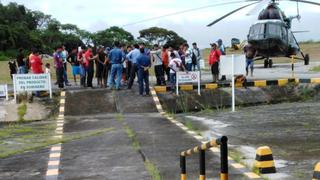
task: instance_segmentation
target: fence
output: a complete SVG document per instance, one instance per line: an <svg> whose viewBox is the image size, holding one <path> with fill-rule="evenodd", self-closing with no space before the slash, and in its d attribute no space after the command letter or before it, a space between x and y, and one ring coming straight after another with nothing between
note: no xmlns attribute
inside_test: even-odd
<svg viewBox="0 0 320 180"><path fill-rule="evenodd" d="M185 180L187 179L186 158L188 156L190 156L194 154L199 153L200 172L199 179L200 180L205 180L206 178L205 154L206 150L209 150L210 148L220 146L220 159L221 163L220 176L220 180L228 180L228 147L227 143L228 139L226 136L222 136L222 137L217 139L211 140L211 141L201 145L195 147L186 151L181 152L180 157L181 178L181 180Z"/></svg>

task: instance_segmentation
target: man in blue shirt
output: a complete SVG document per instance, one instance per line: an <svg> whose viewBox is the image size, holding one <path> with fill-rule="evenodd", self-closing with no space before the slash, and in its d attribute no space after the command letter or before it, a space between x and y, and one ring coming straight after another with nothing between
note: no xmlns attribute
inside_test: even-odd
<svg viewBox="0 0 320 180"><path fill-rule="evenodd" d="M122 67L123 59L123 53L121 49L120 48L120 43L118 42L114 42L115 48L110 51L108 56L111 66L111 76L109 80L109 85L111 90L112 89L114 85L114 80L115 82L115 84L116 90L120 90L120 82L121 82L123 66ZM115 77L117 77L116 79L115 81Z"/></svg>
<svg viewBox="0 0 320 180"><path fill-rule="evenodd" d="M145 54L145 50L146 49L142 48L140 50L140 55L137 59L138 71L139 91L139 94L142 95L143 95L144 91L145 90L146 95L150 95L149 82L149 69L151 66L150 56ZM144 87L145 84L145 88Z"/></svg>
<svg viewBox="0 0 320 180"><path fill-rule="evenodd" d="M131 68L130 77L128 85L128 89L131 89L135 78L138 71L137 63L137 59L140 55L139 45L138 44L134 44L134 48L131 52L130 50L129 54L126 56L127 58L131 63Z"/></svg>

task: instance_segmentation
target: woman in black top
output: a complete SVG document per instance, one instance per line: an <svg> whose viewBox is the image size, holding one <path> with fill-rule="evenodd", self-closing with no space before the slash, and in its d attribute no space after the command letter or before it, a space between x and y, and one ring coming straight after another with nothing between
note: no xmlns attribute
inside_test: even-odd
<svg viewBox="0 0 320 180"><path fill-rule="evenodd" d="M98 57L96 59L96 76L98 83L99 86L100 84L100 87L103 87L104 84L102 80L103 80L104 75L105 71L104 73L104 68L105 64L106 56L104 52L104 48L102 47L101 46L98 50L98 55L97 53Z"/></svg>

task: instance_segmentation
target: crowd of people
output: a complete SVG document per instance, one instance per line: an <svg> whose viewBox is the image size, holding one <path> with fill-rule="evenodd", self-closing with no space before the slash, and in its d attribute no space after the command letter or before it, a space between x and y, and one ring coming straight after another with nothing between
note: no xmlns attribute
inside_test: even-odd
<svg viewBox="0 0 320 180"><path fill-rule="evenodd" d="M71 65L74 85L78 85L77 79L80 79L80 86L87 88L94 88L93 81L95 75L98 87L118 90L123 89L132 89L135 80L138 76L139 92L140 95L150 95L149 84L149 71L153 66L156 79L156 85L172 85L173 89L176 79L176 73L180 71L201 71L200 62L202 58L200 50L197 46L197 43L193 43L191 48L188 43L181 44L179 48L175 49L171 46L165 45L161 47L157 44L153 45L150 49L146 47L144 43L129 45L122 44L118 42L114 42L114 47L110 48L101 46L95 48L89 47L74 47L68 52L64 46L55 48L53 55L53 63L56 74L56 84L61 90L66 86L71 86L71 83L69 83L67 70L69 64ZM51 73L50 64L49 62L45 64L45 72L42 68L43 64L38 50L34 49L30 55L25 59L23 49L20 49L15 62L10 60L9 65L11 71L10 74L24 74L30 72L36 74L47 73ZM219 81L219 64L221 55L226 55L225 48L220 38L216 43L212 43L208 62L210 66L213 79L213 83ZM253 59L255 52L250 46L246 46L244 50L247 56L247 75L250 66L252 76L253 70ZM222 75L220 80L224 80L225 77Z"/></svg>

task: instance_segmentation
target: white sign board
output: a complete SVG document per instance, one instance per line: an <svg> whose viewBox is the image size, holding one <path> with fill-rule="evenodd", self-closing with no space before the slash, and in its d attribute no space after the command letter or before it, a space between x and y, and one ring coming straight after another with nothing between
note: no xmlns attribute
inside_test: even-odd
<svg viewBox="0 0 320 180"><path fill-rule="evenodd" d="M200 71L194 71L190 72L177 72L176 77L176 92L178 96L179 94L179 84L190 83L198 83L198 93L200 96Z"/></svg>
<svg viewBox="0 0 320 180"><path fill-rule="evenodd" d="M44 73L46 74L14 74L13 77L14 91L15 97L16 99L16 93L20 92L31 91L50 91L50 98L52 98L51 78L49 73Z"/></svg>
<svg viewBox="0 0 320 180"><path fill-rule="evenodd" d="M8 99L8 86L6 85L0 85L0 97L5 97L6 99L7 101Z"/></svg>
<svg viewBox="0 0 320 180"><path fill-rule="evenodd" d="M225 75L232 75L232 56L234 56L234 75L245 74L246 74L246 69L245 71L246 65L246 59L245 55L226 55L220 57L220 74Z"/></svg>
<svg viewBox="0 0 320 180"><path fill-rule="evenodd" d="M196 83L198 82L200 78L199 73L200 72L197 71L193 72L177 72L177 80L180 84L185 83Z"/></svg>

